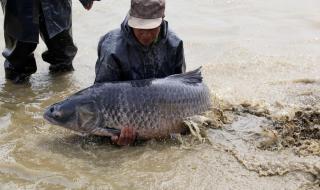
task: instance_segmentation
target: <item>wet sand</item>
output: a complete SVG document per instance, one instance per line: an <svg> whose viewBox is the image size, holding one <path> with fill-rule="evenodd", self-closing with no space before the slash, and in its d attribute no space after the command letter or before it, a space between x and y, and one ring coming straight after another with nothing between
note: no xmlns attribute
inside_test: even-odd
<svg viewBox="0 0 320 190"><path fill-rule="evenodd" d="M320 171L320 113L320 47L320 2L313 0L307 1L289 0L261 2L256 0L230 1L215 0L189 1L176 0L167 2L167 12L166 17L170 25L184 41L187 67L190 70L202 65L205 80L212 92L214 102L211 128L206 131L211 144L196 142L186 148L175 140L162 142L150 141L134 147L118 148L110 145L105 139L89 137L80 137L66 130L46 123L42 117L44 109L49 105L75 92L92 84L94 80L94 67L97 56L96 49L100 37L108 31L119 26L128 10L129 0L109 0L96 3L91 11L87 12L81 7L79 2L74 1L73 32L79 51L74 62L76 71L70 74L54 76L48 74L48 65L41 60L41 53L46 48L41 42L35 53L39 70L32 77L29 84L17 86L5 81L3 69L0 69L0 189L319 189ZM3 38L0 42L0 49L4 48ZM0 24L3 25L3 15L0 14ZM0 63L5 60L1 56ZM186 141L191 137L183 137Z"/></svg>

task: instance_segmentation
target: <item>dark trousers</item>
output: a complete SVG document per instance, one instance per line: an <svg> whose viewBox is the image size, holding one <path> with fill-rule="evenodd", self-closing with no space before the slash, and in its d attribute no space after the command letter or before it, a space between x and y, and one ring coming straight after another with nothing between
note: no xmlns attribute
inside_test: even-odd
<svg viewBox="0 0 320 190"><path fill-rule="evenodd" d="M53 66L61 65L70 66L77 52L77 48L73 42L72 33L71 28L63 31L50 39L46 27L45 22L42 11L40 11L39 26L41 37L47 46L48 50L42 53L42 57L45 62L47 62ZM37 69L35 58L33 53L37 46L37 43L19 41L9 35L5 33L5 43L6 47L2 54L6 59L4 65L6 73L9 72L13 72L19 74L24 74L29 75L35 73Z"/></svg>

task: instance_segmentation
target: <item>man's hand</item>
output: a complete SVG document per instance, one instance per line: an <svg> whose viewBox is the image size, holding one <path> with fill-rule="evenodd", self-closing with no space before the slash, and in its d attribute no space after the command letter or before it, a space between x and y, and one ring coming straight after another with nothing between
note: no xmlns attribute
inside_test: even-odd
<svg viewBox="0 0 320 190"><path fill-rule="evenodd" d="M112 142L116 144L121 146L125 146L132 145L134 142L136 138L136 130L133 126L127 125L126 124L121 130L120 136L115 136L111 137Z"/></svg>
<svg viewBox="0 0 320 190"><path fill-rule="evenodd" d="M93 1L91 1L91 3L90 1L88 5L84 7L86 10L90 10L91 9L93 5Z"/></svg>

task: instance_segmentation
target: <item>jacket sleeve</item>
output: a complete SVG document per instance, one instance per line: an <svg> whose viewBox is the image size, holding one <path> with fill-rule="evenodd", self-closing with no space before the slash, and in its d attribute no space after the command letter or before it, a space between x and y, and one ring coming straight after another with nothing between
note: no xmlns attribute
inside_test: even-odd
<svg viewBox="0 0 320 190"><path fill-rule="evenodd" d="M186 66L184 53L183 42L182 40L179 44L178 49L177 47L176 60L175 74L178 74L186 72Z"/></svg>
<svg viewBox="0 0 320 190"><path fill-rule="evenodd" d="M120 70L118 65L112 53L111 53L109 48L105 47L104 43L106 45L110 44L107 37L103 37L100 41L98 47L98 57L95 68L96 77L94 83L98 83L116 81L120 80Z"/></svg>

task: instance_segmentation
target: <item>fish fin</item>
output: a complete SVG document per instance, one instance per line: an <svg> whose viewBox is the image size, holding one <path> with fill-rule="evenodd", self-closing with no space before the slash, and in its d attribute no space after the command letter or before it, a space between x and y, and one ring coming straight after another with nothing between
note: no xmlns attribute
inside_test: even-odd
<svg viewBox="0 0 320 190"><path fill-rule="evenodd" d="M196 69L185 73L172 75L167 77L169 79L174 79L182 81L184 83L190 84L194 84L201 83L203 80L203 78L201 74L201 68L203 67L200 67Z"/></svg>
<svg viewBox="0 0 320 190"><path fill-rule="evenodd" d="M121 131L119 129L109 128L103 128L99 127L94 129L89 133L92 134L100 136L106 136L111 137L117 135L119 135Z"/></svg>

